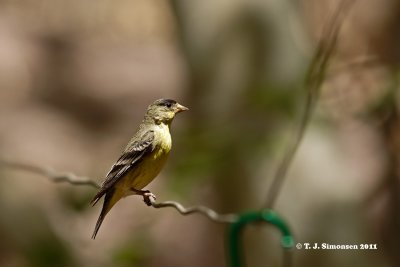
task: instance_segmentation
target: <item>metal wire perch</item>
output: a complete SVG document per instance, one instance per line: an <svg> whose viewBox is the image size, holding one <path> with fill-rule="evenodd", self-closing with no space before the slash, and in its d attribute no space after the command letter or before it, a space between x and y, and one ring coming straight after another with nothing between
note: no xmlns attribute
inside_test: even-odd
<svg viewBox="0 0 400 267"><path fill-rule="evenodd" d="M100 188L100 185L95 182L87 177L77 175L73 173L69 172L60 172L56 171L51 168L47 167L41 167L31 164L24 163L1 159L0 160L0 166L18 171L23 171L28 172L34 174L41 175L48 178L52 181L58 183L62 182L67 183L74 185L83 185L90 186L96 188ZM196 213L202 214L208 218L212 221L220 223L232 223L237 220L238 216L234 214L220 214L213 210L207 207L203 206L184 207L183 205L176 201L172 201L156 202L155 198L149 197L150 202L152 207L159 209L169 207L175 208L180 214L184 215L188 215Z"/></svg>

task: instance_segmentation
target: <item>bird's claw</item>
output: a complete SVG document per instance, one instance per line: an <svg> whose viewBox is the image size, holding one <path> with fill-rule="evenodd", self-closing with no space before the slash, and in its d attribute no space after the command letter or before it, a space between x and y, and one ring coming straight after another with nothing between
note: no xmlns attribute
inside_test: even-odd
<svg viewBox="0 0 400 267"><path fill-rule="evenodd" d="M152 193L149 191L145 192L143 195L143 199L147 206L151 206L152 204L152 199L153 201L156 200L156 196Z"/></svg>

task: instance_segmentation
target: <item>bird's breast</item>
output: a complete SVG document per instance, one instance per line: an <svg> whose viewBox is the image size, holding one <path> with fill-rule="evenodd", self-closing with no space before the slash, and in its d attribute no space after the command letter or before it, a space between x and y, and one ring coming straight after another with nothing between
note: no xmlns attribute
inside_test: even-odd
<svg viewBox="0 0 400 267"><path fill-rule="evenodd" d="M169 127L167 125L161 124L156 132L157 137L156 140L158 140L157 144L155 144L159 147L160 151L158 152L163 153L169 153L170 149L171 151L172 143L171 136L169 131Z"/></svg>

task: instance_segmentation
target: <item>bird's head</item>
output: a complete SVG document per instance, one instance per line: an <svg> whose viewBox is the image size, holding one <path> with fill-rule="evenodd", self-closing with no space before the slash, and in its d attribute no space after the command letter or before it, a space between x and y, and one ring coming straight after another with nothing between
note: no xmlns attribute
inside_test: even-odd
<svg viewBox="0 0 400 267"><path fill-rule="evenodd" d="M159 99L152 103L148 108L145 116L153 120L157 123L164 123L169 124L173 119L177 113L189 110L188 108L178 103L174 100L168 99Z"/></svg>

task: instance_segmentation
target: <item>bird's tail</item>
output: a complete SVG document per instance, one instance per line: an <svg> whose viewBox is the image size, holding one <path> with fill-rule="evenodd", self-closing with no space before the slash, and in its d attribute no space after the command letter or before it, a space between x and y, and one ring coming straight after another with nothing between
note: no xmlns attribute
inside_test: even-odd
<svg viewBox="0 0 400 267"><path fill-rule="evenodd" d="M98 231L106 215L111 209L115 204L121 197L118 197L118 194L115 194L115 189L111 189L110 191L105 194L105 196L103 206L100 214L96 223L95 228L92 235L92 239L95 239Z"/></svg>

